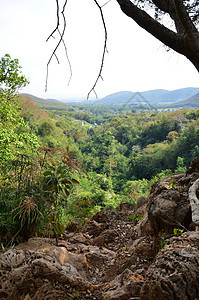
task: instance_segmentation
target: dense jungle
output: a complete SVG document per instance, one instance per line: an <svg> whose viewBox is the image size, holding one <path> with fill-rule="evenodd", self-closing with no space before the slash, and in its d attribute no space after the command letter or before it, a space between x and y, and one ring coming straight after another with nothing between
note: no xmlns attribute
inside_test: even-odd
<svg viewBox="0 0 199 300"><path fill-rule="evenodd" d="M199 163L196 157L199 156L199 108L192 109L186 108L170 111L145 110L128 108L124 112L115 107L108 107L104 105L58 104L52 101L42 100L36 105L33 97L21 96L18 91L29 82L22 73L19 61L6 54L0 61L0 163L0 239L1 243L0 270L1 279L0 292L0 299L105 299L197 299L198 291L198 258L197 207L191 210L194 218L192 223L189 197L195 199L197 187L192 188L198 177ZM178 279L173 280L168 276L173 276Z"/></svg>

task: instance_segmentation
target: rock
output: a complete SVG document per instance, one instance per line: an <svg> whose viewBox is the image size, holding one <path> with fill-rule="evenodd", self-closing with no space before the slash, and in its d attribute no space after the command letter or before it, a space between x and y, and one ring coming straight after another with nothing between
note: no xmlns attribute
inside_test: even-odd
<svg viewBox="0 0 199 300"><path fill-rule="evenodd" d="M29 295L31 299L53 299L52 297L59 299L58 297L67 297L68 291L67 283L71 287L77 286L80 291L94 288L94 286L79 274L76 268L74 268L70 263L60 263L53 253L48 254L40 252L19 250L13 250L8 251L0 256L0 274L1 278L0 295L0 299L11 299L15 300L22 299ZM48 291L49 297L43 294L48 287Z"/></svg>
<svg viewBox="0 0 199 300"><path fill-rule="evenodd" d="M135 240L131 246L128 251L132 256L141 257L146 259L147 258L152 258L154 255L153 242L152 238L146 236Z"/></svg>
<svg viewBox="0 0 199 300"><path fill-rule="evenodd" d="M124 212L133 211L135 209L135 205L134 205L131 203L126 202L122 202L120 205L120 209L119 207L120 212Z"/></svg>
<svg viewBox="0 0 199 300"><path fill-rule="evenodd" d="M96 221L98 223L105 223L105 225L108 221L108 217L107 212L101 211L99 212L92 217L92 220Z"/></svg>
<svg viewBox="0 0 199 300"><path fill-rule="evenodd" d="M100 268L105 264L106 264L114 258L116 254L112 251L107 249L100 249L100 251L98 247L93 247L92 251L89 251L89 252L85 254L87 261L90 267L91 268L96 267Z"/></svg>
<svg viewBox="0 0 199 300"><path fill-rule="evenodd" d="M43 238L31 238L26 242L0 255L0 299L17 300L52 300L57 299L80 300L112 300L116 299L125 300L195 300L199 298L199 233L191 220L191 212L188 193L190 188L199 176L199 158L192 163L188 173L168 177L161 181L156 182L151 188L150 194L146 197L139 198L137 207L133 207L127 203L122 203L119 211L115 212L110 210L99 212L85 226L74 226L75 233L66 231L56 245L55 239ZM194 230L185 232L179 236L173 234L173 228ZM196 186L191 192L192 200L199 197L199 190ZM132 214L137 217L132 221ZM143 219L139 220L141 214Z"/></svg>
<svg viewBox="0 0 199 300"><path fill-rule="evenodd" d="M178 237L171 239L169 244L164 247L159 253L154 261L149 268L146 275L146 280L141 291L141 300L168 300L166 299L175 300L173 299L180 300L197 299L199 295L199 232L187 232Z"/></svg>
<svg viewBox="0 0 199 300"><path fill-rule="evenodd" d="M197 193L199 186L199 179L197 179L194 183L189 189L189 199L191 207L192 216L192 220L198 231L199 229L199 200L197 194Z"/></svg>
<svg viewBox="0 0 199 300"><path fill-rule="evenodd" d="M101 211L96 214L92 217L92 220L96 221L98 223L102 223L106 224L109 223L110 220L114 220L117 216L117 213L111 210L107 210L105 211Z"/></svg>
<svg viewBox="0 0 199 300"><path fill-rule="evenodd" d="M142 196L144 197L139 197L137 200L137 208L139 208L147 203L148 199L149 198Z"/></svg>
<svg viewBox="0 0 199 300"><path fill-rule="evenodd" d="M133 265L135 265L137 261L137 257L129 255L128 257L124 252L124 254L117 257L110 263L104 275L101 280L101 282L109 282L115 279L115 277L119 275L129 268Z"/></svg>
<svg viewBox="0 0 199 300"><path fill-rule="evenodd" d="M187 192L183 191L183 187L178 187L178 181L179 175L176 176L168 177L163 180L156 183L152 186L151 192L149 196L149 207L148 216L153 230L156 236L162 236L174 233L173 232L173 229L182 227L188 228L191 223L191 212L190 205ZM174 181L173 188L170 184L172 179ZM180 174L180 179L182 176Z"/></svg>
<svg viewBox="0 0 199 300"><path fill-rule="evenodd" d="M148 216L148 212L142 217L144 218L140 220L136 226L135 229L137 231L138 237L147 236L152 236L154 233L153 229L151 225L151 223Z"/></svg>
<svg viewBox="0 0 199 300"><path fill-rule="evenodd" d="M117 236L118 235L116 230L112 230L108 229L108 230L103 231L99 236L93 239L93 245L100 246L105 246L114 241Z"/></svg>
<svg viewBox="0 0 199 300"><path fill-rule="evenodd" d="M199 158L197 157L195 158L191 161L190 166L187 171L186 174L187 175L197 172L195 173L199 173Z"/></svg>
<svg viewBox="0 0 199 300"><path fill-rule="evenodd" d="M98 223L94 220L92 220L85 224L84 228L83 226L83 231L88 233L89 235L93 237L97 237L101 232L107 228L107 225L104 223Z"/></svg>
<svg viewBox="0 0 199 300"><path fill-rule="evenodd" d="M136 273L133 273L130 269L126 269L123 273L118 276L106 286L105 290L102 296L102 300L111 300L115 299L120 300L128 300L132 297L137 297L139 296L141 287L144 281L144 278L140 275Z"/></svg>
<svg viewBox="0 0 199 300"><path fill-rule="evenodd" d="M65 236L65 240L66 240L73 244L84 244L88 245L92 243L91 241L91 237L88 234L80 232L78 233L70 233L66 235Z"/></svg>

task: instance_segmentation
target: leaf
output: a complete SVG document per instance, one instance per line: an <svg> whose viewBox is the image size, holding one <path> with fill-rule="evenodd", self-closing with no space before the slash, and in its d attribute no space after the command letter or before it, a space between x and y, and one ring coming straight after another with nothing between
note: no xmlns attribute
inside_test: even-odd
<svg viewBox="0 0 199 300"><path fill-rule="evenodd" d="M67 196L71 195L70 194L70 192L66 189L64 190Z"/></svg>
<svg viewBox="0 0 199 300"><path fill-rule="evenodd" d="M63 180L61 180L61 183L65 185L68 184L72 185L71 184L71 182L67 179L66 178Z"/></svg>
<svg viewBox="0 0 199 300"><path fill-rule="evenodd" d="M44 176L48 176L52 175L52 172L49 170L45 171L43 174Z"/></svg>
<svg viewBox="0 0 199 300"><path fill-rule="evenodd" d="M5 252L6 250L2 243L1 242L2 251Z"/></svg>
<svg viewBox="0 0 199 300"><path fill-rule="evenodd" d="M80 182L75 179L71 179L72 182L78 184L80 184L78 183Z"/></svg>

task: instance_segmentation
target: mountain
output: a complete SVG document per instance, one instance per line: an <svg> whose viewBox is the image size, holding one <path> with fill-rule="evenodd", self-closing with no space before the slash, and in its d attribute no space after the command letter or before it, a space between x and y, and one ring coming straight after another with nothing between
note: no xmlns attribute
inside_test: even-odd
<svg viewBox="0 0 199 300"><path fill-rule="evenodd" d="M93 101L92 105L93 103L97 104L116 105L120 105L126 103L133 103L138 101L136 100L144 100L148 101L152 104L157 104L163 102L176 102L184 100L193 96L198 93L199 93L199 88L189 87L188 88L184 88L171 91L162 89L151 90L137 93L128 91L123 91L111 94L99 100Z"/></svg>
<svg viewBox="0 0 199 300"><path fill-rule="evenodd" d="M52 99L46 99L40 98L30 94L26 93L20 93L19 95L23 97L29 98L30 99L41 108L50 109L58 109L56 110L67 109L68 107L68 105L67 104L62 102L58 100Z"/></svg>
<svg viewBox="0 0 199 300"><path fill-rule="evenodd" d="M199 88L195 87L188 87L171 91L163 89L158 89L140 92L124 91L117 92L109 95L103 98L96 100L89 100L81 101L77 104L90 105L110 105L108 106L116 105L120 105L144 102L146 102L150 105L155 105L167 107L169 104L169 107L182 107L186 106L193 107L199 107ZM64 102L54 99L43 99L26 93L22 93L21 96L27 97L31 99L34 103L38 105L42 108L49 109L55 109L60 110L68 108L68 105L72 104L77 103L76 101L69 103Z"/></svg>
<svg viewBox="0 0 199 300"><path fill-rule="evenodd" d="M20 93L20 95L28 98L32 100L34 103L39 105L42 104L54 102L62 103L61 101L53 99L45 99L38 97L35 96L27 93Z"/></svg>
<svg viewBox="0 0 199 300"><path fill-rule="evenodd" d="M172 107L193 107L193 108L195 107L199 107L199 93L196 94L183 101L180 101L172 105Z"/></svg>
<svg viewBox="0 0 199 300"><path fill-rule="evenodd" d="M152 104L156 104L160 102L176 102L184 100L194 95L199 92L199 88L187 87L189 88L184 88L170 91L162 90L158 93L159 90L156 90L147 92L143 92L142 94L147 100L151 101Z"/></svg>

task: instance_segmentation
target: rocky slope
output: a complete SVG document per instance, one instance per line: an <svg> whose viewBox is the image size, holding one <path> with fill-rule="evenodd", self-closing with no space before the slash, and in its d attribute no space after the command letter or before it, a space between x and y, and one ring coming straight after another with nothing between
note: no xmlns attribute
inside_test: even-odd
<svg viewBox="0 0 199 300"><path fill-rule="evenodd" d="M134 300L138 299L145 300L194 300L199 299L199 233L192 221L190 204L188 196L189 189L199 176L199 159L195 159L187 173L166 178L154 184L148 197L143 197L138 200L137 206L127 203L121 204L119 211L115 212L110 210L98 213L78 232L66 232L63 238L59 240L57 246L54 239L42 238L30 238L27 243L17 245L15 249L10 250L0 255L0 299L24 300L75 299L110 300L108 299ZM172 234L175 228L176 235ZM139 215L143 217L140 221Z"/></svg>

